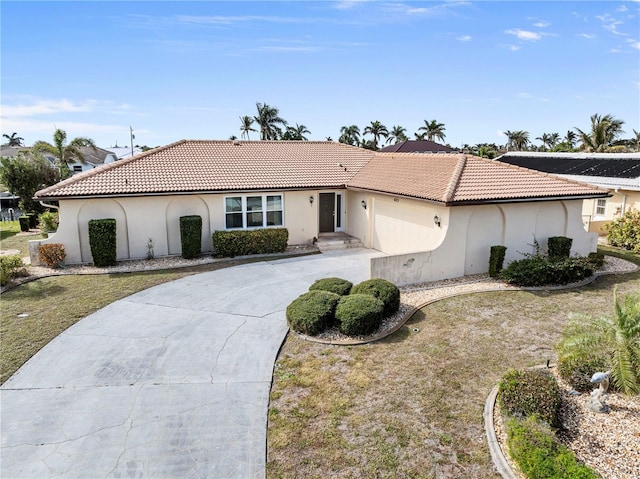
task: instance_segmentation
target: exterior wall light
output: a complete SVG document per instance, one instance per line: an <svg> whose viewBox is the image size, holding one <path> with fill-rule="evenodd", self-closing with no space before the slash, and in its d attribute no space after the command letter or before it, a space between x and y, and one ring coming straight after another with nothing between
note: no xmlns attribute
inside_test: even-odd
<svg viewBox="0 0 640 479"><path fill-rule="evenodd" d="M309 197L309 203L312 205L314 201L314 196L312 195L310 196Z"/></svg>
<svg viewBox="0 0 640 479"><path fill-rule="evenodd" d="M361 202L361 206L365 209L367 208L367 204L365 200L362 200Z"/></svg>
<svg viewBox="0 0 640 479"><path fill-rule="evenodd" d="M434 218L434 224L439 227L441 226L441 223L440 219L438 215L435 215Z"/></svg>

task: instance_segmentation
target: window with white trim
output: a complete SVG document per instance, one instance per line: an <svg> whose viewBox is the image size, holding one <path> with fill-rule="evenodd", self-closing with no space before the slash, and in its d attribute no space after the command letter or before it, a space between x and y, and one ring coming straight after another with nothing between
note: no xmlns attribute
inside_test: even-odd
<svg viewBox="0 0 640 479"><path fill-rule="evenodd" d="M235 196L225 197L225 225L226 229L234 229L255 228L283 226L283 206L282 195L247 195L243 196Z"/></svg>
<svg viewBox="0 0 640 479"><path fill-rule="evenodd" d="M597 199L596 204L596 208L595 215L598 216L603 216L605 215L606 205L606 199Z"/></svg>

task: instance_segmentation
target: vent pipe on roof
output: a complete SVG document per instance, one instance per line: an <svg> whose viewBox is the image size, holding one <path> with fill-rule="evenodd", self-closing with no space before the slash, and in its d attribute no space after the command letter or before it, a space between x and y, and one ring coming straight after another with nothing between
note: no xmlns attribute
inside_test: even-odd
<svg viewBox="0 0 640 479"><path fill-rule="evenodd" d="M241 144L239 140L234 140L233 143L233 145L238 146Z"/></svg>

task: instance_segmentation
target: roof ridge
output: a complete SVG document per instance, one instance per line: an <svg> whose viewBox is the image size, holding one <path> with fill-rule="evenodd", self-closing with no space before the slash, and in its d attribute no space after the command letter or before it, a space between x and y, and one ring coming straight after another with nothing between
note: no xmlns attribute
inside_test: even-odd
<svg viewBox="0 0 640 479"><path fill-rule="evenodd" d="M497 159L491 160L484 158L478 158L488 162L496 162L514 169L522 170L558 180L563 180L575 184L582 186L585 186L601 190L602 191L608 191L605 189L585 182L563 177L557 174L548 173L533 169L501 161Z"/></svg>
<svg viewBox="0 0 640 479"><path fill-rule="evenodd" d="M105 164L70 177L62 181L36 192L34 196L38 196L52 189L70 185L108 170L118 168L143 158L150 155L185 142L188 140L179 140L170 144L157 148L146 151L128 158Z"/></svg>
<svg viewBox="0 0 640 479"><path fill-rule="evenodd" d="M443 202L448 203L453 199L458 186L467 161L467 155L461 155L456 164L456 167L451 177L443 196Z"/></svg>

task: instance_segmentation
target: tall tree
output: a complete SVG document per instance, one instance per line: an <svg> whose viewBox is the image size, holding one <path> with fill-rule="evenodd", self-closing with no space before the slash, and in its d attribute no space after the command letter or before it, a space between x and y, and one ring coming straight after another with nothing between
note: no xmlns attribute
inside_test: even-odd
<svg viewBox="0 0 640 479"><path fill-rule="evenodd" d="M426 134L426 139L430 141L434 141L436 139L443 141L446 136L444 132L446 129L444 124L437 122L435 119L431 121L424 120L425 125L418 128L418 131L424 131Z"/></svg>
<svg viewBox="0 0 640 479"><path fill-rule="evenodd" d="M265 103L256 103L257 114L254 119L260 128L261 140L278 140L282 134L282 130L277 125L287 126L287 121L280 117L278 108L269 105Z"/></svg>
<svg viewBox="0 0 640 479"><path fill-rule="evenodd" d="M4 146L14 147L15 146L17 147L22 146L24 139L21 137L17 136L17 132L14 132L10 135L6 134L1 135L4 136L2 137L7 139L7 143Z"/></svg>
<svg viewBox="0 0 640 479"><path fill-rule="evenodd" d="M381 137L387 138L389 133L385 126L381 122L377 121L371 121L370 125L366 126L363 132L365 134L369 134L373 136L373 140L376 151L378 148L378 144Z"/></svg>
<svg viewBox="0 0 640 479"><path fill-rule="evenodd" d="M252 127L255 121L253 117L246 115L240 117L241 124L240 128L241 132L241 137L245 139L250 140L250 132L254 132L258 131Z"/></svg>
<svg viewBox="0 0 640 479"><path fill-rule="evenodd" d="M295 127L288 126L281 139L284 140L308 141L308 138L303 135L311 133L305 125L300 125L296 123Z"/></svg>
<svg viewBox="0 0 640 479"><path fill-rule="evenodd" d="M415 139L418 140L426 140L426 137L427 133L425 132L420 133L416 132L414 134Z"/></svg>
<svg viewBox="0 0 640 479"><path fill-rule="evenodd" d="M506 130L504 133L508 138L507 147L508 149L512 149L517 151L521 151L526 149L529 143L529 132L521 130L513 131Z"/></svg>
<svg viewBox="0 0 640 479"><path fill-rule="evenodd" d="M575 144L576 144L577 136L575 132L571 130L568 130L563 140L564 142L568 144L570 148L574 148Z"/></svg>
<svg viewBox="0 0 640 479"><path fill-rule="evenodd" d="M32 147L35 152L48 153L56 157L63 172L63 176L67 176L70 173L69 164L76 161L82 164L86 163L85 158L80 149L83 147L89 147L96 149L95 142L91 139L84 137L78 137L73 139L67 143L67 134L64 130L56 129L53 136L53 144L43 141L36 142Z"/></svg>
<svg viewBox="0 0 640 479"><path fill-rule="evenodd" d="M632 142L636 151L640 151L640 131L635 131L637 130L633 129L634 137L632 138Z"/></svg>
<svg viewBox="0 0 640 479"><path fill-rule="evenodd" d="M386 143L391 144L391 143L396 144L407 140L406 132L406 128L399 125L394 125L389 133Z"/></svg>
<svg viewBox="0 0 640 479"><path fill-rule="evenodd" d="M541 137L536 137L536 139L541 141L542 143L541 151L546 151L548 146L550 142L550 137L547 133L543 133Z"/></svg>
<svg viewBox="0 0 640 479"><path fill-rule="evenodd" d="M591 123L591 130L586 132L578 128L574 128L577 131L580 143L580 149L589 152L602 152L607 151L616 138L623 133L622 126L625 122L615 118L610 114L602 116L596 113L590 117Z"/></svg>
<svg viewBox="0 0 640 479"><path fill-rule="evenodd" d="M338 141L345 144L351 145L355 145L359 144L360 140L360 128L356 125L352 125L348 126L342 126L340 130L341 135Z"/></svg>
<svg viewBox="0 0 640 479"><path fill-rule="evenodd" d="M14 158L1 158L0 180L11 192L20 198L19 204L21 209L26 212L34 212L38 213L44 211L44 207L32 199L35 193L39 190L57 183L61 180L60 170L52 165L41 153L32 150L27 152L21 152Z"/></svg>

